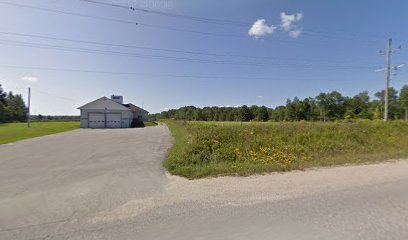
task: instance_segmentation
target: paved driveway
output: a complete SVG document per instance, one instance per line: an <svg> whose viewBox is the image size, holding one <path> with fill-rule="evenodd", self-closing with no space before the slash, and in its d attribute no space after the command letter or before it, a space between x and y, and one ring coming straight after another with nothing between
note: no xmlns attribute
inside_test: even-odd
<svg viewBox="0 0 408 240"><path fill-rule="evenodd" d="M36 138L7 145L0 145L0 239L26 239L46 236L57 231L57 227L63 227L66 222L73 226L69 229L76 229L73 219L81 219L88 216L92 216L99 212L119 206L129 201L149 197L155 197L163 193L162 189L168 181L161 164L168 148L171 144L171 137L166 126L158 126L140 129L120 129L98 130L83 129L59 134Z"/></svg>
<svg viewBox="0 0 408 240"><path fill-rule="evenodd" d="M0 239L79 239L157 240L226 239L337 239L341 240L348 239L408 239L408 160L368 165L326 168L246 177L226 177L202 179L192 181L166 174L160 165L171 142L170 131L164 126L143 129L99 130L81 130L28 140L0 147Z"/></svg>

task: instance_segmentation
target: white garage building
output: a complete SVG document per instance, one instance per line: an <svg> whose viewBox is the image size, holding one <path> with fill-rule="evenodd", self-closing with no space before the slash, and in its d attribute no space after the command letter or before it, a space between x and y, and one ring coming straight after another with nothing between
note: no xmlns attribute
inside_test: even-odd
<svg viewBox="0 0 408 240"><path fill-rule="evenodd" d="M80 111L80 124L81 128L126 128L131 127L133 121L148 121L148 113L147 111L132 104L123 104L123 97L121 96L112 95L110 99L106 97L103 97L82 106L78 108Z"/></svg>

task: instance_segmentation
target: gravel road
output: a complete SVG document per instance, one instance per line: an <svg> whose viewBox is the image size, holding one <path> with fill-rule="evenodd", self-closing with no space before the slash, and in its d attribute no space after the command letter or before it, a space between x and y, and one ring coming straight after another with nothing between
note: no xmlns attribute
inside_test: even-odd
<svg viewBox="0 0 408 240"><path fill-rule="evenodd" d="M0 146L0 239L206 239L408 239L408 161L404 160L367 165L326 168L244 177L226 177L203 179L192 181L166 174L161 165L172 139L166 126L160 126L140 129L98 130L80 130L22 141L13 144Z"/></svg>

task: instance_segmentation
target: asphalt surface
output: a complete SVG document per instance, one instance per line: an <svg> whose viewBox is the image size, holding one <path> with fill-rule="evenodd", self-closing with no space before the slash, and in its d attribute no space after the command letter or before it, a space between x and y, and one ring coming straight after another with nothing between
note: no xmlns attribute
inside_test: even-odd
<svg viewBox="0 0 408 240"><path fill-rule="evenodd" d="M80 229L83 223L76 220L87 218L107 209L112 209L134 199L141 199L159 196L168 181L160 164L165 157L167 149L171 144L171 138L165 125L140 129L114 129L100 130L82 129L28 140L0 146L0 239L40 239L56 233Z"/></svg>
<svg viewBox="0 0 408 240"><path fill-rule="evenodd" d="M326 168L286 173L279 173L248 177L223 177L190 181L182 178L168 175L160 165L172 140L168 130L164 125L141 129L95 130L79 130L27 140L7 145L0 145L0 239L235 239L408 239L408 161L404 160L379 164Z"/></svg>

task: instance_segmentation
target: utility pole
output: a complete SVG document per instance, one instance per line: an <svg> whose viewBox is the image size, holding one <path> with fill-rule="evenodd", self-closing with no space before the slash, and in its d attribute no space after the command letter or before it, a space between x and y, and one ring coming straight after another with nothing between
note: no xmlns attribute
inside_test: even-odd
<svg viewBox="0 0 408 240"><path fill-rule="evenodd" d="M31 88L28 88L28 103L27 118L27 126L29 129L30 125L30 109L31 93Z"/></svg>
<svg viewBox="0 0 408 240"><path fill-rule="evenodd" d="M400 44L398 47L395 51L392 48L392 38L389 38L387 43L386 52L385 51L386 58L385 67L380 69L376 69L375 72L378 72L385 71L385 81L386 81L384 93L384 117L383 115L384 122L388 122L389 112L389 102L390 98L389 93L390 80L391 76L391 71L396 71L405 66L405 64L395 65L397 66L391 66L391 58L393 53L399 51L403 48ZM380 51L380 55L381 54L385 53L382 51Z"/></svg>
<svg viewBox="0 0 408 240"><path fill-rule="evenodd" d="M391 46L392 42L392 38L391 37L388 41L386 55L386 72L385 70L386 76L385 74L386 80L386 84L384 98L385 105L384 108L384 120L385 122L388 121L388 114L389 96L389 86L390 82L391 64L392 47Z"/></svg>

